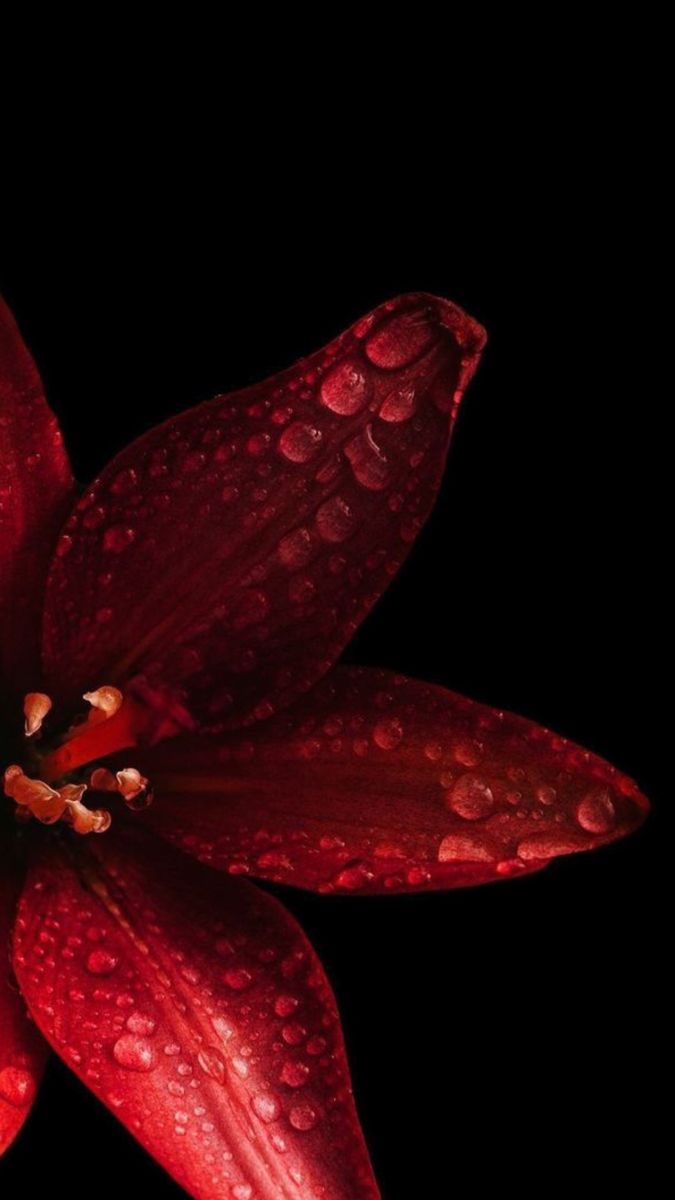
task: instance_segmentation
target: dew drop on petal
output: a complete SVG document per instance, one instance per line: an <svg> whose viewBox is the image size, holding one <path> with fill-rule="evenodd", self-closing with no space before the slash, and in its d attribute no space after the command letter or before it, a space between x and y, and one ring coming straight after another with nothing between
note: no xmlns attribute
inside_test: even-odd
<svg viewBox="0 0 675 1200"><path fill-rule="evenodd" d="M342 416L350 416L360 411L368 401L370 390L368 380L363 370L353 361L345 360L332 369L323 380L320 391L320 397L323 404L332 411Z"/></svg>
<svg viewBox="0 0 675 1200"><path fill-rule="evenodd" d="M36 1083L34 1077L25 1069L14 1066L8 1066L0 1071L0 1098L14 1107L21 1108L32 1102L36 1092Z"/></svg>
<svg viewBox="0 0 675 1200"><path fill-rule="evenodd" d="M258 1117L265 1123L271 1123L279 1118L281 1111L280 1105L275 1096L270 1093L261 1093L251 1098L251 1106Z"/></svg>
<svg viewBox="0 0 675 1200"><path fill-rule="evenodd" d="M318 508L315 519L318 532L325 541L337 543L345 540L353 532L355 525L355 515L352 508L338 495L332 497Z"/></svg>
<svg viewBox="0 0 675 1200"><path fill-rule="evenodd" d="M291 1108L289 1115L289 1121L293 1128L299 1131L309 1131L316 1125L317 1119L317 1114L315 1109L310 1104L301 1104Z"/></svg>
<svg viewBox="0 0 675 1200"><path fill-rule="evenodd" d="M614 826L616 817L614 805L608 789L597 789L586 794L579 804L577 811L577 819L581 827L588 832L594 834L603 834L609 832Z"/></svg>
<svg viewBox="0 0 675 1200"><path fill-rule="evenodd" d="M138 1012L133 1012L127 1019L126 1026L129 1031L138 1035L147 1036L151 1036L156 1031L156 1021L149 1015Z"/></svg>
<svg viewBox="0 0 675 1200"><path fill-rule="evenodd" d="M122 524L112 526L106 530L103 539L103 549L114 553L119 553L126 549L135 539L135 530Z"/></svg>
<svg viewBox="0 0 675 1200"><path fill-rule="evenodd" d="M373 731L373 739L378 746L384 750L390 750L396 747L400 742L403 736L403 727L400 721L396 718L385 718L377 723Z"/></svg>
<svg viewBox="0 0 675 1200"><path fill-rule="evenodd" d="M298 421L287 427L280 436L278 446L280 452L290 461L296 463L304 463L310 460L319 450L323 436L321 430L307 423Z"/></svg>
<svg viewBox="0 0 675 1200"><path fill-rule="evenodd" d="M411 386L394 389L386 396L380 407L378 415L384 422L395 423L407 421L413 414L415 410L415 389Z"/></svg>
<svg viewBox="0 0 675 1200"><path fill-rule="evenodd" d="M462 774L454 785L451 791L447 794L446 801L449 808L460 816L467 820L477 820L488 815L493 808L494 798L492 791L487 782L477 775L469 774Z"/></svg>
<svg viewBox="0 0 675 1200"><path fill-rule="evenodd" d="M118 1039L113 1048L113 1056L120 1066L130 1070L145 1072L152 1070L155 1064L155 1054L151 1043L146 1039L129 1032Z"/></svg>
<svg viewBox="0 0 675 1200"><path fill-rule="evenodd" d="M86 962L87 970L92 974L102 976L111 975L116 969L119 962L118 956L104 948L96 948L89 955Z"/></svg>
<svg viewBox="0 0 675 1200"><path fill-rule="evenodd" d="M206 1075L222 1084L225 1079L225 1064L219 1053L213 1048L199 1050L197 1057L198 1064Z"/></svg>
<svg viewBox="0 0 675 1200"><path fill-rule="evenodd" d="M279 543L277 552L280 561L284 566L292 568L306 565L312 556L313 549L312 542L312 536L309 530L305 528L298 528L285 536Z"/></svg>
<svg viewBox="0 0 675 1200"><path fill-rule="evenodd" d="M283 1065L280 1075L281 1082L292 1088L298 1088L304 1086L309 1078L310 1072L309 1066L299 1060L289 1059Z"/></svg>
<svg viewBox="0 0 675 1200"><path fill-rule="evenodd" d="M300 1000L295 996L287 994L282 994L277 997L274 1006L274 1010L277 1015L281 1017L287 1017L294 1013L300 1005Z"/></svg>
<svg viewBox="0 0 675 1200"><path fill-rule="evenodd" d="M225 972L223 977L227 985L234 990L239 991L247 989L252 983L252 976L250 972L243 968L231 968Z"/></svg>
<svg viewBox="0 0 675 1200"><path fill-rule="evenodd" d="M427 349L435 337L434 327L419 310L395 316L377 329L366 342L365 353L371 363L382 369L398 369L411 363Z"/></svg>
<svg viewBox="0 0 675 1200"><path fill-rule="evenodd" d="M445 837L439 846L438 855L439 862L454 861L484 861L489 862L494 860L495 855L489 847L480 839L469 834L452 834Z"/></svg>

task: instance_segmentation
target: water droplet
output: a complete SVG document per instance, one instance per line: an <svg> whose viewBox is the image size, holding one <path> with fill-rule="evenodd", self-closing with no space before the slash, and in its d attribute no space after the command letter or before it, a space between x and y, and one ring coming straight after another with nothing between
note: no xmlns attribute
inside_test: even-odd
<svg viewBox="0 0 675 1200"><path fill-rule="evenodd" d="M82 523L84 527L90 530L98 528L105 521L105 509L100 506L94 506L85 513L82 519Z"/></svg>
<svg viewBox="0 0 675 1200"><path fill-rule="evenodd" d="M237 991L248 989L253 981L251 973L247 970L243 968L231 968L225 972L223 977L228 986Z"/></svg>
<svg viewBox="0 0 675 1200"><path fill-rule="evenodd" d="M296 463L304 463L308 461L318 452L323 436L321 430L307 423L297 421L285 429L279 438L278 447L281 453L290 461Z"/></svg>
<svg viewBox="0 0 675 1200"><path fill-rule="evenodd" d="M363 887L372 880L373 875L364 864L354 864L351 866L347 867L338 873L334 881L335 885L350 891L355 891Z"/></svg>
<svg viewBox="0 0 675 1200"><path fill-rule="evenodd" d="M308 1065L299 1060L288 1059L284 1064L280 1074L280 1080L289 1087L298 1088L305 1085L310 1075L310 1069Z"/></svg>
<svg viewBox="0 0 675 1200"><path fill-rule="evenodd" d="M424 748L424 754L432 762L438 761L442 755L442 746L438 743L428 743Z"/></svg>
<svg viewBox="0 0 675 1200"><path fill-rule="evenodd" d="M32 1102L36 1091L36 1083L34 1078L27 1070L14 1066L7 1066L0 1071L0 1098L14 1107L20 1108L25 1107Z"/></svg>
<svg viewBox="0 0 675 1200"><path fill-rule="evenodd" d="M306 1029L298 1022L291 1022L284 1025L282 1029L282 1037L286 1044L296 1046L302 1044L306 1037L307 1033Z"/></svg>
<svg viewBox="0 0 675 1200"><path fill-rule="evenodd" d="M247 449L250 454L254 456L260 456L264 454L269 450L271 443L271 435L267 433L259 433L251 436L247 442Z"/></svg>
<svg viewBox="0 0 675 1200"><path fill-rule="evenodd" d="M582 828L593 834L601 834L609 832L614 827L616 816L615 809L609 792L606 788L589 792L582 800L577 808L577 819Z"/></svg>
<svg viewBox="0 0 675 1200"><path fill-rule="evenodd" d="M361 485L369 490L377 491L383 489L389 481L391 473L390 464L384 453L372 436L371 426L368 426L345 445L345 454L350 464L355 478Z"/></svg>
<svg viewBox="0 0 675 1200"><path fill-rule="evenodd" d="M438 855L439 862L454 861L493 861L496 856L484 841L469 834L453 834L445 837L439 846Z"/></svg>
<svg viewBox="0 0 675 1200"><path fill-rule="evenodd" d="M481 777L471 774L464 774L457 780L452 789L446 796L446 801L449 808L460 816L467 820L477 820L488 815L494 805L494 797L490 787Z"/></svg>
<svg viewBox="0 0 675 1200"><path fill-rule="evenodd" d="M278 548L278 557L283 565L291 568L305 566L312 556L312 536L309 530L305 528L299 528L286 535L280 542Z"/></svg>
<svg viewBox="0 0 675 1200"><path fill-rule="evenodd" d="M368 380L363 370L352 360L345 360L334 367L323 380L320 391L320 397L323 404L332 411L342 416L350 416L360 411L369 399L370 389Z"/></svg>
<svg viewBox="0 0 675 1200"><path fill-rule="evenodd" d="M378 746L384 750L390 750L396 747L400 742L403 736L403 727L400 721L396 718L385 718L378 722L373 731L373 739Z"/></svg>
<svg viewBox="0 0 675 1200"><path fill-rule="evenodd" d="M582 835L566 834L554 831L535 835L521 841L517 848L517 853L520 858L528 861L534 859L547 859L585 849L587 844Z"/></svg>
<svg viewBox="0 0 675 1200"><path fill-rule="evenodd" d="M556 789L548 785L542 785L538 787L537 786L535 794L538 801L545 806L550 806L555 803L557 796Z"/></svg>
<svg viewBox="0 0 675 1200"><path fill-rule="evenodd" d="M262 1093L251 1098L251 1105L254 1111L261 1120L266 1123L270 1123L278 1119L281 1111L279 1103L275 1096L270 1093Z"/></svg>
<svg viewBox="0 0 675 1200"><path fill-rule="evenodd" d="M234 1200L251 1200L253 1194L253 1190L251 1186L243 1183L232 1185L231 1192Z"/></svg>
<svg viewBox="0 0 675 1200"><path fill-rule="evenodd" d="M308 1104L303 1104L292 1107L289 1114L289 1121L293 1128L299 1131L309 1131L315 1126L318 1118L316 1110Z"/></svg>
<svg viewBox="0 0 675 1200"><path fill-rule="evenodd" d="M413 414L415 410L415 389L411 386L392 390L385 398L379 410L379 417L386 422L395 423L407 421Z"/></svg>
<svg viewBox="0 0 675 1200"><path fill-rule="evenodd" d="M365 351L368 358L376 367L388 369L396 369L407 365L419 357L431 344L435 336L435 330L426 313L418 309L413 311L395 316L378 328L366 342Z"/></svg>
<svg viewBox="0 0 675 1200"><path fill-rule="evenodd" d="M153 1048L149 1041L132 1033L128 1033L119 1038L113 1048L113 1055L116 1061L124 1068L140 1072L147 1072L153 1069L155 1062L155 1056Z"/></svg>
<svg viewBox="0 0 675 1200"><path fill-rule="evenodd" d="M205 1074L222 1084L225 1079L225 1065L223 1060L219 1053L213 1048L209 1048L200 1050L197 1056L197 1062Z"/></svg>
<svg viewBox="0 0 675 1200"><path fill-rule="evenodd" d="M124 525L119 524L112 526L106 530L103 539L103 548L107 551L119 553L126 549L134 540L136 535L134 529Z"/></svg>
<svg viewBox="0 0 675 1200"><path fill-rule="evenodd" d="M315 1035L307 1042L306 1051L310 1056L317 1056L323 1054L327 1047L327 1041L322 1035Z"/></svg>
<svg viewBox="0 0 675 1200"><path fill-rule="evenodd" d="M332 497L319 507L316 514L316 526L321 537L327 542L340 542L348 538L355 528L355 517L352 508L338 495Z"/></svg>
<svg viewBox="0 0 675 1200"><path fill-rule="evenodd" d="M274 1006L274 1010L277 1015L281 1017L287 1017L294 1013L300 1006L300 999L294 996L287 994L282 994L277 997Z"/></svg>
<svg viewBox="0 0 675 1200"><path fill-rule="evenodd" d="M89 972L95 975L103 976L112 974L116 969L119 963L119 957L112 952L104 948L97 948L90 953L86 962L86 966Z"/></svg>
<svg viewBox="0 0 675 1200"><path fill-rule="evenodd" d="M118 473L110 485L111 492L118 495L130 492L136 485L138 481L136 471L132 468L126 468Z"/></svg>
<svg viewBox="0 0 675 1200"><path fill-rule="evenodd" d="M156 1021L149 1015L138 1012L133 1012L127 1019L126 1026L129 1031L136 1034L144 1036L151 1036L156 1031Z"/></svg>

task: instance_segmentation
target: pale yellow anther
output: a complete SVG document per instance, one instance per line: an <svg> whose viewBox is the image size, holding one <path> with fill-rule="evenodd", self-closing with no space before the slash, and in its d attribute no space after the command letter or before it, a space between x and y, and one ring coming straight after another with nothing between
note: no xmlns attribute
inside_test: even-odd
<svg viewBox="0 0 675 1200"><path fill-rule="evenodd" d="M30 737L40 730L42 722L52 707L52 702L48 695L38 692L25 694L23 708L25 719L25 736Z"/></svg>
<svg viewBox="0 0 675 1200"><path fill-rule="evenodd" d="M69 820L72 827L78 834L84 835L92 833L104 833L111 825L111 814L106 810L90 810L77 799L67 802Z"/></svg>
<svg viewBox="0 0 675 1200"><path fill-rule="evenodd" d="M125 801L130 802L135 800L147 789L148 783L148 779L142 776L138 770L134 768L126 768L116 772L116 778L119 791Z"/></svg>
<svg viewBox="0 0 675 1200"><path fill-rule="evenodd" d="M4 777L4 792L18 804L27 808L34 817L46 824L51 824L59 820L63 814L66 806L66 801L59 790L53 789L41 780L35 780L26 776L20 767L13 765L6 769Z"/></svg>
<svg viewBox="0 0 675 1200"><path fill-rule="evenodd" d="M105 685L93 691L85 693L82 697L92 706L92 710L88 715L88 722L91 723L109 719L119 710L123 701L123 696L120 690L110 685Z"/></svg>
<svg viewBox="0 0 675 1200"><path fill-rule="evenodd" d="M85 784L67 784L55 790L41 780L29 779L18 765L11 765L4 773L4 793L14 800L27 817L32 816L44 824L52 824L62 819L67 820L78 833L104 832L111 825L111 816L106 810L88 810L81 800L87 788Z"/></svg>

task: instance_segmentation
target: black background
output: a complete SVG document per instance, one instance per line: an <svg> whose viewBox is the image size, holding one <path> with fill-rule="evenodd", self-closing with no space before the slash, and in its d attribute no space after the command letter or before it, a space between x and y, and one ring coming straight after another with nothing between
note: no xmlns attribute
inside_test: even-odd
<svg viewBox="0 0 675 1200"><path fill-rule="evenodd" d="M573 856L530 878L457 893L369 900L324 898L278 890L307 931L327 967L343 1016L359 1110L385 1200L435 1199L512 1188L529 1195L561 1186L609 1189L645 1179L656 1148L654 1087L662 1052L658 1022L657 845L661 843L659 766L666 730L655 695L665 648L659 614L661 393L643 387L643 366L651 351L635 277L642 249L627 206L617 213L615 192L566 185L563 172L536 170L518 196L503 166L488 167L481 209L456 208L445 176L433 179L418 160L401 172L383 168L377 190L365 194L360 169L336 171L346 146L328 142L321 181L297 167L292 201L274 171L254 197L238 194L239 182L214 183L185 210L161 192L149 203L132 186L111 197L105 175L71 199L65 219L45 201L31 220L9 224L1 284L34 352L82 480L91 477L117 449L156 420L215 393L255 382L316 348L377 303L402 291L421 289L452 297L488 327L489 346L460 413L440 500L409 561L349 648L350 660L400 669L538 720L603 755L634 777L657 804L655 815L637 836L593 854ZM44 1179L73 1199L118 1195L123 1187L156 1199L184 1195L61 1065L53 1064L27 1127L0 1168L3 1197L26 1195ZM457 168L457 140L443 147Z"/></svg>

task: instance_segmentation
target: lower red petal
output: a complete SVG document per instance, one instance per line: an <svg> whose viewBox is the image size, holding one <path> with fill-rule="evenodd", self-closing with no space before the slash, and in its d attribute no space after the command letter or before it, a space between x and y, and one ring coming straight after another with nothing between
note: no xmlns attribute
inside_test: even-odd
<svg viewBox="0 0 675 1200"><path fill-rule="evenodd" d="M30 1111L40 1083L48 1048L26 1014L26 1008L13 975L7 953L15 910L18 879L9 868L9 853L7 845L0 841L0 946L3 956L0 966L0 1154L4 1153L18 1133Z"/></svg>
<svg viewBox="0 0 675 1200"><path fill-rule="evenodd" d="M192 1196L205 1200L378 1200L353 1103L338 1014L321 965L298 926L276 900L247 884L205 870L145 837L109 835L90 845L57 846L30 875L22 897L15 941L16 971L36 1022L62 1058Z"/></svg>
<svg viewBox="0 0 675 1200"><path fill-rule="evenodd" d="M472 702L444 689L376 670L339 667L288 713L268 721L244 739L219 740L195 736L156 746L140 764L156 788L155 802L142 819L208 865L321 891L388 891L465 886L502 879L539 869L557 856L601 846L634 830L643 820L649 805L634 783L603 760L530 721Z"/></svg>

